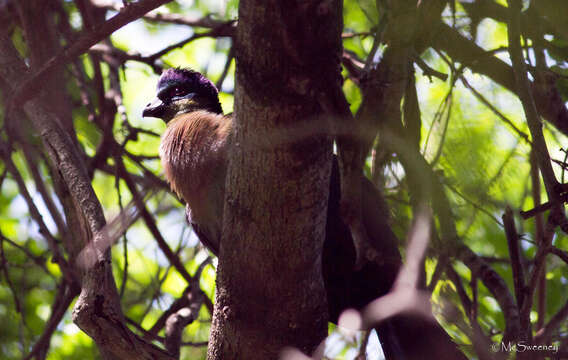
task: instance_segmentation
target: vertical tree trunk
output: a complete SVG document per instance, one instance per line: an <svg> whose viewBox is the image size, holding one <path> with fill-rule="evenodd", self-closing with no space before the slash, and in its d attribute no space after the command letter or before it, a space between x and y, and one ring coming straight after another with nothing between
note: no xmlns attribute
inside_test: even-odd
<svg viewBox="0 0 568 360"><path fill-rule="evenodd" d="M239 22L236 39L237 78L233 143L229 164L223 234L219 260L216 303L208 359L274 359L284 346L294 346L310 354L327 334L326 298L321 273L321 255L325 232L332 150L331 139L322 128L323 110L319 107L317 99L330 81L338 81L341 44L341 1L278 1L242 0L239 6Z"/></svg>

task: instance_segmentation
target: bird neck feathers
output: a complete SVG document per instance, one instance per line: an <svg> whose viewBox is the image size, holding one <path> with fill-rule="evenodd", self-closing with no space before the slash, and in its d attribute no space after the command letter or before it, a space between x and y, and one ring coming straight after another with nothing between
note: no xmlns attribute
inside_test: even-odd
<svg viewBox="0 0 568 360"><path fill-rule="evenodd" d="M191 199L199 195L199 193L207 190L207 186L220 181L224 182L226 167L227 148L230 141L231 125L231 119L222 115L212 113L207 111L199 110L177 116L169 122L167 128L162 137L160 148L160 156L166 177L174 191L191 205Z"/></svg>

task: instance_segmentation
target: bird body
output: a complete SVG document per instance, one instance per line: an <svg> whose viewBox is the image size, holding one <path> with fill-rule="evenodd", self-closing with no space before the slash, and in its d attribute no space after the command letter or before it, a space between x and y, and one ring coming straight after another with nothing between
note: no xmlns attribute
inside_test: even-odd
<svg viewBox="0 0 568 360"><path fill-rule="evenodd" d="M223 209L224 183L226 172L227 151L230 146L232 124L231 119L219 114L199 110L189 113L183 113L169 122L166 130L163 134L159 152L166 179L170 184L173 191L186 202L186 214L188 221L195 229L202 242L215 253L218 253L221 234L222 216L219 209Z"/></svg>
<svg viewBox="0 0 568 360"><path fill-rule="evenodd" d="M166 177L173 191L185 201L187 218L202 243L215 254L219 253L222 225L224 192L228 153L232 145L232 116L223 115L216 88L211 82L199 73L191 70L174 68L164 72L158 83L157 98L146 107L142 116L159 117L166 122L167 128L162 137L159 153ZM330 191L323 259L323 273L328 293L334 293L335 301L329 301L331 319L337 319L341 311L348 307L361 307L389 290L393 282L401 262L396 236L392 232L388 223L388 210L381 193L362 175L364 196L362 204L365 226L371 235L372 245L381 257L380 264L371 262L362 268L355 271L355 250L349 228L343 221L340 214L340 180L337 160L334 156L330 185ZM369 282L365 285L362 281L377 272L382 273L380 284ZM362 296L361 288L365 288L367 294Z"/></svg>
<svg viewBox="0 0 568 360"><path fill-rule="evenodd" d="M159 117L166 122L167 128L162 137L159 153L167 179L173 191L186 201L186 217L202 243L215 254L219 254L223 219L225 181L228 155L232 146L232 116L223 115L216 87L200 73L191 70L175 68L164 71L158 83L157 98L144 109L143 116ZM337 158L334 156L330 182L326 230L322 258L322 274L327 294L329 319L336 323L341 312L349 308L361 309L371 301L387 293L392 286L401 265L397 239L390 227L388 219L388 208L381 193L361 174L363 224L368 235L371 247L376 251L377 259L355 267L356 253L351 233L340 214L341 187ZM443 329L437 324L431 324L421 319L403 317L385 322L378 327L383 348L387 358L406 359L422 359L424 348L432 348L432 354L444 354L445 359L464 359ZM424 346L415 349L414 339L404 338L409 333L424 333Z"/></svg>
<svg viewBox="0 0 568 360"><path fill-rule="evenodd" d="M174 192L186 202L186 217L203 244L218 255L221 235L224 186L227 164L227 153L230 146L232 127L231 118L223 115L216 88L209 80L199 73L191 70L175 68L164 72L160 78L157 88L157 97L145 109L142 115L160 118L166 122L167 128L162 137L159 153L166 178Z"/></svg>
<svg viewBox="0 0 568 360"><path fill-rule="evenodd" d="M199 73L189 70L176 68L165 71L158 82L157 98L145 108L143 115L161 118L168 125L162 137L159 152L166 178L174 192L186 202L186 217L201 242L215 254L219 255L223 214L224 193L228 154L232 145L232 116L223 115L215 86ZM326 235L322 257L322 272L328 297L328 310L331 320L336 322L342 311L348 308L361 308L371 301L389 291L393 283L401 263L397 240L388 223L388 210L381 194L366 178L362 177L364 195L362 204L365 226L371 234L372 245L380 256L380 262L370 262L359 268L355 268L356 253L349 227L343 221L340 214L340 180L337 160L334 156L331 176L326 229Z"/></svg>

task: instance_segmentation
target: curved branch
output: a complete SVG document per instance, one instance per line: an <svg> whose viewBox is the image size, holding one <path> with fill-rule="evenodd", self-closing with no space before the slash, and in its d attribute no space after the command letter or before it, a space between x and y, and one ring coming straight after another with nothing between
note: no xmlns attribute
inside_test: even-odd
<svg viewBox="0 0 568 360"><path fill-rule="evenodd" d="M172 13L162 13L155 11L157 12L150 12L141 17L145 20L153 22L158 22L182 25L194 27L215 28L226 22L223 20L215 20L209 15L202 18L191 18L193 17ZM125 8L114 1L110 0L91 0L94 6L105 9L119 12Z"/></svg>

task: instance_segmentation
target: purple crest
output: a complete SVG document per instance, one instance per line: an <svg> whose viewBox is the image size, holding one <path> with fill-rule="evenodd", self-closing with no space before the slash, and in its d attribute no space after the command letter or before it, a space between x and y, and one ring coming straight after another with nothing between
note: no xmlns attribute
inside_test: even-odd
<svg viewBox="0 0 568 360"><path fill-rule="evenodd" d="M201 89L211 93L217 94L218 90L212 82L200 73L191 69L179 68L171 68L163 72L158 82L157 88L161 89L173 83L185 85L192 89L196 90Z"/></svg>

